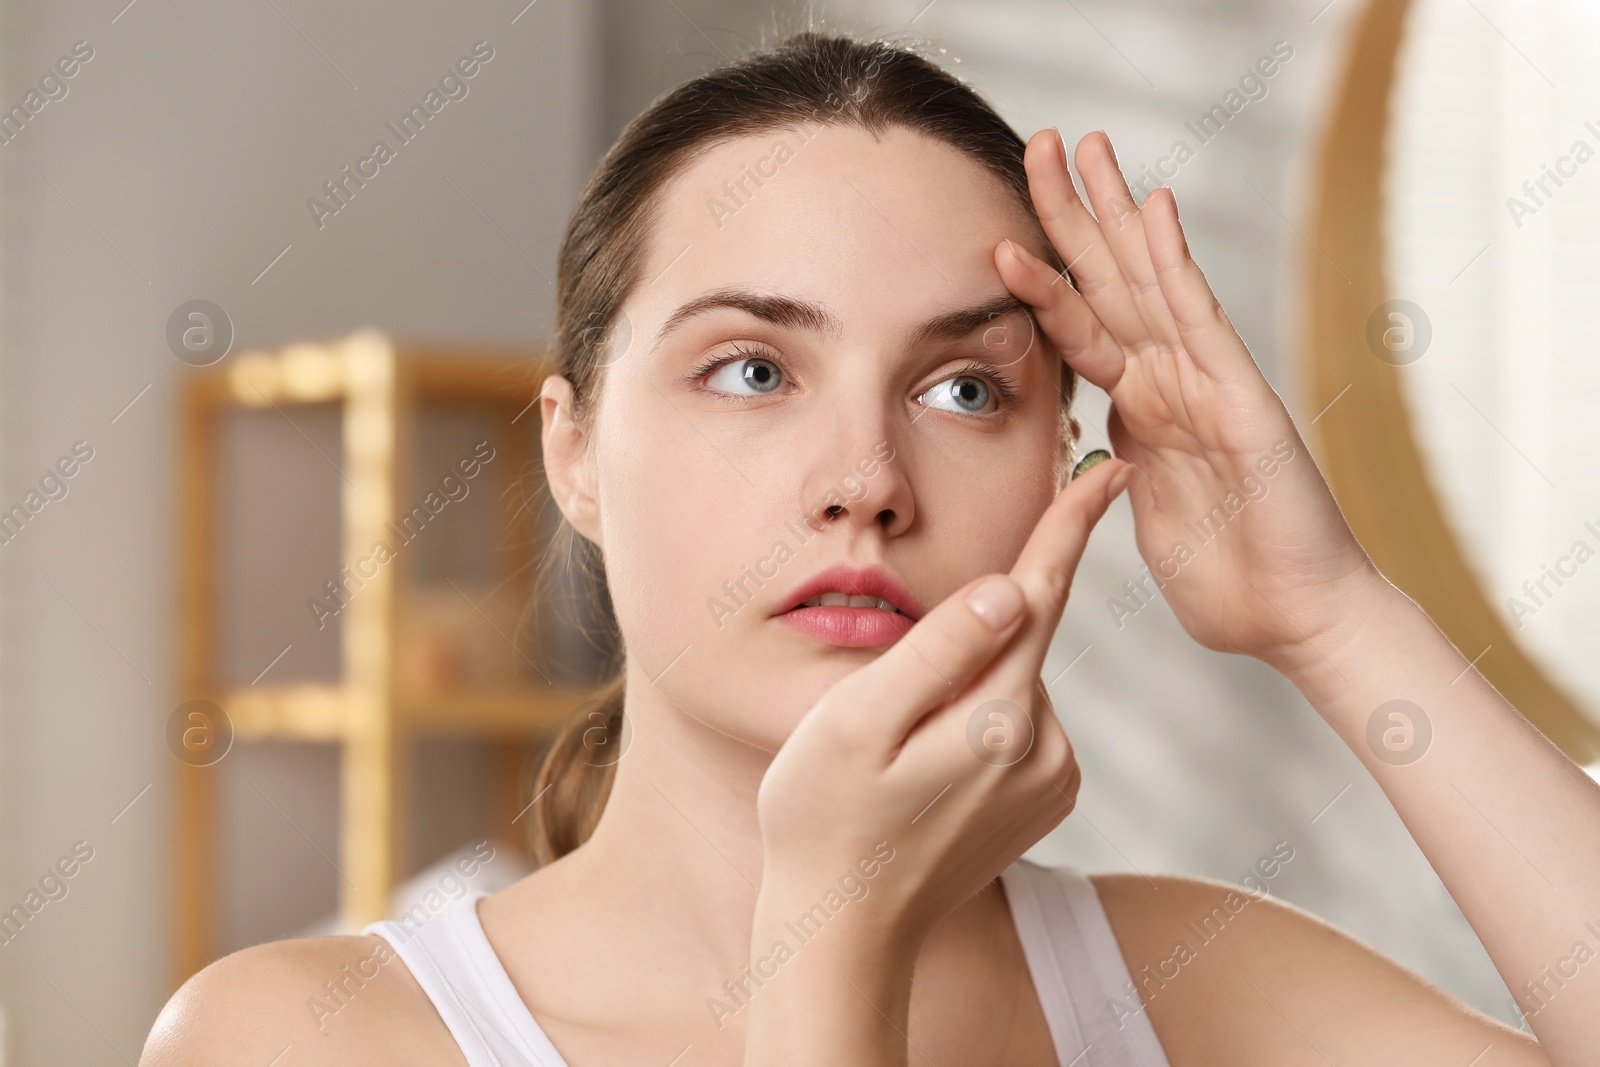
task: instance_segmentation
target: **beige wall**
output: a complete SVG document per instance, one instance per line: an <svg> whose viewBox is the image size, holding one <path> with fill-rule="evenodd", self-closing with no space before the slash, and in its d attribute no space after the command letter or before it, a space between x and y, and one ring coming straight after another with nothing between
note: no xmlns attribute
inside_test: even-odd
<svg viewBox="0 0 1600 1067"><path fill-rule="evenodd" d="M9 3L2 95L7 107L80 38L95 55L0 155L5 184L5 346L0 373L0 497L16 497L77 439L91 441L96 456L0 555L0 898L8 908L78 839L91 843L95 856L0 955L11 1064L115 1064L134 1059L165 994L170 756L162 734L175 694L172 664L174 386L188 369L166 348L166 318L184 300L210 298L233 317L240 347L339 334L369 323L401 334L468 340L538 341L550 326L554 252L574 193L594 155L598 125L597 10L576 0L541 0L512 24L517 6L300 2L236 5L144 0L117 16L117 5ZM245 745L224 761L219 803L226 811L224 938L230 947L288 933L331 909L338 878L312 846L335 856L336 764L324 749ZM236 502L237 564L256 605L226 643L235 671L255 674L292 640L274 675L317 675L337 660L307 627L304 601L321 579L332 513L314 478L330 472L298 432L269 423L244 432L250 447L228 451L229 485L269 486L259 467L290 467L274 498ZM495 52L452 101L319 231L305 203L345 164L354 164L400 115L481 39ZM477 775L469 755L442 753L422 775L435 797L425 813L447 819ZM304 431L326 448L330 427L306 417ZM316 576L279 569L297 559Z"/></svg>

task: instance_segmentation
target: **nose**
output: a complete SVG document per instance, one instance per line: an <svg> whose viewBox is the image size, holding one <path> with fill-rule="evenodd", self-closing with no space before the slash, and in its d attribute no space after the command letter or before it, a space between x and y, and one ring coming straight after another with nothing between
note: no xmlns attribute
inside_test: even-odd
<svg viewBox="0 0 1600 1067"><path fill-rule="evenodd" d="M820 450L802 485L801 506L806 524L820 533L830 528L857 533L875 529L887 537L897 537L910 527L915 517L914 495L906 464L887 419L837 409L831 433L826 434L831 446Z"/></svg>

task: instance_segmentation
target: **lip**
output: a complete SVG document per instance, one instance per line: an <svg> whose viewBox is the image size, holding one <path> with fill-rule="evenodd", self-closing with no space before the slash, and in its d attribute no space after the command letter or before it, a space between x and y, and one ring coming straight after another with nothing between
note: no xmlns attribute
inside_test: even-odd
<svg viewBox="0 0 1600 1067"><path fill-rule="evenodd" d="M787 606L774 616L786 625L826 643L848 647L875 647L892 643L904 635L921 616L921 608L912 594L886 570L880 567L856 567L838 564L817 573L791 591L783 602ZM840 606L798 606L805 600L830 591L884 599L894 605L901 614L887 612L881 609Z"/></svg>

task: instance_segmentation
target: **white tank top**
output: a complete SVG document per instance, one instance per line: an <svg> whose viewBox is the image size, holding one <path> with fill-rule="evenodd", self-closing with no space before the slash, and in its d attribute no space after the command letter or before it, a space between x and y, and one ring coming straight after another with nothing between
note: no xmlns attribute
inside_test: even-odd
<svg viewBox="0 0 1600 1067"><path fill-rule="evenodd" d="M1072 867L1047 867L1021 859L1001 875L1014 922L1061 1067L1170 1067L1125 965L1114 934L1091 881ZM472 1067L568 1067L523 1002L484 933L477 915L477 901L489 893L475 890L418 925L386 920L368 925L362 933L379 935L392 945L434 1005Z"/></svg>

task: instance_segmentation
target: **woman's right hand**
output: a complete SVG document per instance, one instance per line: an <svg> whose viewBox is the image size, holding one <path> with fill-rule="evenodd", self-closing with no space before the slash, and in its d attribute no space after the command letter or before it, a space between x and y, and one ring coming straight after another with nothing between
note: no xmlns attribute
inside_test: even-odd
<svg viewBox="0 0 1600 1067"><path fill-rule="evenodd" d="M1103 461L1067 484L1041 518L1009 575L990 575L973 581L939 604L878 659L838 681L807 713L770 764L757 796L765 862L752 946L761 955L778 939L797 940L784 927L835 891L846 902L826 919L820 940L834 947L820 954L810 944L794 947L796 957L823 955L874 970L909 971L924 938L941 918L980 890L1072 811L1080 778L1073 751L1044 689L1039 674L1090 533L1133 470L1124 460ZM849 877L866 887L865 896L850 896Z"/></svg>

